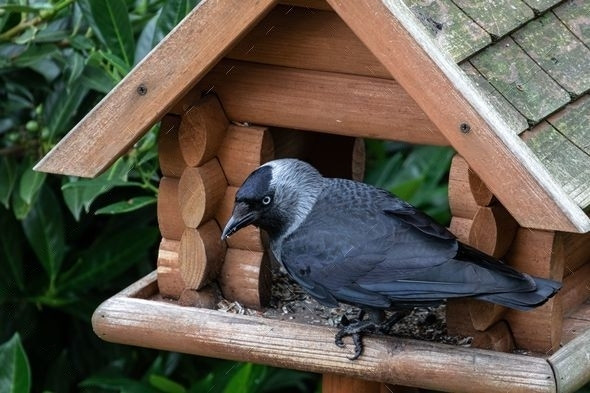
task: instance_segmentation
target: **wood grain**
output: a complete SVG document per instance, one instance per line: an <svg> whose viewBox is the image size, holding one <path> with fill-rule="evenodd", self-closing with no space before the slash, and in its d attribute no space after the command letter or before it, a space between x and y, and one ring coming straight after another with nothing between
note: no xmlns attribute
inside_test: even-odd
<svg viewBox="0 0 590 393"><path fill-rule="evenodd" d="M221 241L221 231L215 220L210 220L196 229L192 228L186 228L180 241L180 249L179 253L180 265L180 271L187 288L198 290L216 278L220 271L224 258L226 248L225 243Z"/></svg>
<svg viewBox="0 0 590 393"><path fill-rule="evenodd" d="M581 267L566 277L563 282L563 287L560 293L563 306L564 315L567 315L575 311L580 304L590 298L590 264L586 264Z"/></svg>
<svg viewBox="0 0 590 393"><path fill-rule="evenodd" d="M344 375L330 374L324 374L322 377L322 393L380 393L381 391L381 385L379 382L363 380L356 378L352 378Z"/></svg>
<svg viewBox="0 0 590 393"><path fill-rule="evenodd" d="M564 348L547 359L555 374L556 384L558 392L574 392L578 390L590 380L590 367L587 367L590 350L587 345L590 341L590 330L587 330L585 333L581 334L567 344Z"/></svg>
<svg viewBox="0 0 590 393"><path fill-rule="evenodd" d="M264 163L274 158L274 150L272 137L269 130L263 127L229 125L225 137L217 153L217 156L230 186L241 186L248 175Z"/></svg>
<svg viewBox="0 0 590 393"><path fill-rule="evenodd" d="M495 201L495 197L483 182L479 176L473 171L469 169L468 174L468 180L471 192L476 203L480 206L488 206L492 205Z"/></svg>
<svg viewBox="0 0 590 393"><path fill-rule="evenodd" d="M365 337L365 352L361 358L353 362L346 358L350 348L341 349L334 345L334 328L287 322L258 317L232 314L211 310L188 308L156 301L118 296L105 301L95 313L92 320L95 332L103 339L108 341L234 360L253 362L320 373L331 373L407 386L419 386L427 389L460 392L556 392L551 367L541 358L452 346L428 342L379 336Z"/></svg>
<svg viewBox="0 0 590 393"><path fill-rule="evenodd" d="M486 330L475 335L472 342L472 346L477 348L486 349L502 352L510 352L515 349L514 340L508 324L504 321L498 321Z"/></svg>
<svg viewBox="0 0 590 393"><path fill-rule="evenodd" d="M489 255L499 258L503 257L509 249L518 228L518 224L510 214L500 205L488 207L480 206L477 211L474 217L469 234L469 244Z"/></svg>
<svg viewBox="0 0 590 393"><path fill-rule="evenodd" d="M186 168L182 175L178 184L178 201L180 208L182 219L186 227L195 228L214 217L217 210L223 199L227 186L227 182L221 167L217 159L213 158L204 164L196 168L190 167Z"/></svg>
<svg viewBox="0 0 590 393"><path fill-rule="evenodd" d="M176 178L162 177L159 185L157 203L157 213L159 229L162 237L173 240L180 240L185 227L180 210L180 205L178 199L179 179Z"/></svg>
<svg viewBox="0 0 590 393"><path fill-rule="evenodd" d="M158 286L160 294L165 297L169 297L174 299L178 299L185 288L185 284L180 273L180 263L179 258L180 242L176 240L172 240L163 238L160 243L158 251L157 264L157 274Z"/></svg>
<svg viewBox="0 0 590 393"><path fill-rule="evenodd" d="M590 218L571 201L538 160L506 124L499 113L490 107L456 64L452 63L435 45L405 5L400 0L351 2L339 0L327 0L332 7L423 110L481 178L521 226L576 232L590 231ZM460 124L468 124L471 132L465 133L460 131ZM535 211L544 211L542 215L532 213L532 205Z"/></svg>
<svg viewBox="0 0 590 393"><path fill-rule="evenodd" d="M378 78L290 68L228 60L223 60L198 85L199 91L213 91L220 97L227 115L231 120L273 126L383 139L440 145L447 145L446 141L414 102L395 81Z"/></svg>
<svg viewBox="0 0 590 393"><path fill-rule="evenodd" d="M103 171L120 156L156 122L163 116L176 100L183 96L220 58L252 26L275 4L275 0L229 0L222 3L210 0L200 2L174 30L170 33L87 115L35 166L38 171L86 177L94 177ZM137 93L141 85L145 94Z"/></svg>
<svg viewBox="0 0 590 393"><path fill-rule="evenodd" d="M206 162L214 158L223 140L225 131L229 123L217 98L213 95L207 95L196 103L188 108L183 115L179 130L179 144L182 155L186 163L190 166L194 167L202 165Z"/></svg>
<svg viewBox="0 0 590 393"><path fill-rule="evenodd" d="M210 309L214 309L221 298L219 291L213 283L197 290L186 288L182 291L177 303L182 306L203 308Z"/></svg>
<svg viewBox="0 0 590 393"><path fill-rule="evenodd" d="M179 178L187 165L183 158L180 150L180 146L178 138L178 134L181 118L178 116L168 114L161 119L161 121L158 139L158 157L161 171L164 176L170 177Z"/></svg>
<svg viewBox="0 0 590 393"><path fill-rule="evenodd" d="M342 20L335 12L311 11L309 9L285 6L277 6L230 51L226 57L233 59L303 69L361 75L390 79L391 75Z"/></svg>
<svg viewBox="0 0 590 393"><path fill-rule="evenodd" d="M457 217L466 218L472 220L478 209L478 205L471 191L469 180L469 172L471 171L466 161L460 155L455 155L452 160L449 175L449 180L448 189L450 210L453 217Z"/></svg>
<svg viewBox="0 0 590 393"><path fill-rule="evenodd" d="M563 233L559 235L563 237L563 245L565 265L564 272L564 276L567 276L585 264L590 263L590 233L584 234L579 234Z"/></svg>
<svg viewBox="0 0 590 393"><path fill-rule="evenodd" d="M464 243L469 243L469 233L473 222L471 219L458 217L452 217L451 222L449 228L450 232L456 236L458 240Z"/></svg>
<svg viewBox="0 0 590 393"><path fill-rule="evenodd" d="M502 319L506 311L505 307L495 304L483 301L474 300L469 303L468 308L472 324L475 329L479 331L485 331Z"/></svg>
<svg viewBox="0 0 590 393"><path fill-rule="evenodd" d="M554 353L560 346L563 314L560 297L561 296L557 295L541 306L529 311L520 311L508 309L506 313L505 318L509 325L512 331L516 346L520 348L548 355Z"/></svg>
<svg viewBox="0 0 590 393"><path fill-rule="evenodd" d="M269 259L265 252L258 252L247 250L228 248L226 253L224 262L218 280L223 294L225 298L231 301L236 301L250 308L261 309L267 306L270 299L271 289L271 271Z"/></svg>

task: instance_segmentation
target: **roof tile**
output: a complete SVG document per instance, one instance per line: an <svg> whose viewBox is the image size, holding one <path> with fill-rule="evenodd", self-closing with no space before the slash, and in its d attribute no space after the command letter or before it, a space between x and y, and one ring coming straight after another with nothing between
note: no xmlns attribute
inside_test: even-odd
<svg viewBox="0 0 590 393"><path fill-rule="evenodd" d="M484 94L497 111L501 113L514 133L518 134L527 129L528 125L526 118L522 115L482 76L472 64L468 62L464 62L460 66L463 70L475 84Z"/></svg>
<svg viewBox="0 0 590 393"><path fill-rule="evenodd" d="M590 46L590 1L586 0L569 0L554 9L554 11L558 18L580 39L588 46Z"/></svg>
<svg viewBox="0 0 590 393"><path fill-rule="evenodd" d="M590 50L571 33L567 28L551 11L532 21L512 35L513 39L553 78L570 93L577 96L582 94L590 89Z"/></svg>
<svg viewBox="0 0 590 393"><path fill-rule="evenodd" d="M476 68L494 87L532 123L538 122L570 101L569 94L564 90L527 55L509 36L508 37L487 48L469 60Z"/></svg>
<svg viewBox="0 0 590 393"><path fill-rule="evenodd" d="M536 13L540 13L545 11L551 7L563 0L524 0Z"/></svg>
<svg viewBox="0 0 590 393"><path fill-rule="evenodd" d="M456 62L461 61L486 46L491 42L491 38L486 32L459 9L454 3L449 0L404 0L407 5L421 22L440 47L447 51Z"/></svg>
<svg viewBox="0 0 590 393"><path fill-rule="evenodd" d="M519 0L478 1L468 0L453 0L458 7L460 8L495 38L501 37L520 26L527 21L534 17L534 13L526 4Z"/></svg>
<svg viewBox="0 0 590 393"><path fill-rule="evenodd" d="M587 181L590 177L590 156L581 150L548 123L544 121L532 130L524 133L523 138L528 146L532 149L558 183L561 184L564 190L580 207L585 208L590 205L590 182Z"/></svg>
<svg viewBox="0 0 590 393"><path fill-rule="evenodd" d="M562 110L547 119L560 133L561 133L573 143L588 154L590 155L590 95L586 95L574 103L570 104Z"/></svg>

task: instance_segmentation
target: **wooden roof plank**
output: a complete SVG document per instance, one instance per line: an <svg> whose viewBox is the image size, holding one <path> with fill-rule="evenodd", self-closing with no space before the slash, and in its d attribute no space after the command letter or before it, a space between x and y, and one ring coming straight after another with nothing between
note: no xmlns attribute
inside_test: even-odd
<svg viewBox="0 0 590 393"><path fill-rule="evenodd" d="M454 61L459 62L465 59L486 46L491 42L490 36L478 25L472 20L450 0L403 0L422 23L433 39L439 46L450 54Z"/></svg>
<svg viewBox="0 0 590 393"><path fill-rule="evenodd" d="M507 37L470 59L471 62L493 86L531 122L536 123L542 120L548 115L569 102L570 98L569 94L563 89L526 54L511 38Z"/></svg>
<svg viewBox="0 0 590 393"><path fill-rule="evenodd" d="M588 46L590 46L590 1L586 0L568 0L554 9L554 12L561 21L583 42Z"/></svg>
<svg viewBox="0 0 590 393"><path fill-rule="evenodd" d="M553 6L561 2L563 0L523 0L537 13L541 13L547 10Z"/></svg>
<svg viewBox="0 0 590 393"><path fill-rule="evenodd" d="M538 64L558 83L572 95L579 96L590 89L590 49L577 39L559 19L553 13L549 12L530 22L525 26L514 33L512 37L529 56Z"/></svg>
<svg viewBox="0 0 590 393"><path fill-rule="evenodd" d="M524 132L523 137L528 145L545 165L548 170L570 196L580 207L584 208L590 205L590 182L587 181L590 177L590 155L581 150L548 123L543 122L530 131Z"/></svg>
<svg viewBox="0 0 590 393"><path fill-rule="evenodd" d="M508 102L475 68L472 64L467 61L460 65L461 69L466 73L476 86L480 89L496 110L503 114L509 127L515 134L519 134L529 128L526 118L516 110L513 105Z"/></svg>
<svg viewBox="0 0 590 393"><path fill-rule="evenodd" d="M566 231L583 232L590 230L590 219L583 212L564 192L532 153L510 129L499 113L491 108L460 68L438 49L421 25L401 0L366 0L362 2L353 2L341 0L327 0L332 7L390 72L395 79L414 99L454 147L459 152L522 226ZM530 206L543 210L544 215L531 214ZM468 124L471 132L461 132L461 124Z"/></svg>
<svg viewBox="0 0 590 393"><path fill-rule="evenodd" d="M453 0L455 4L487 31L492 37L497 38L502 37L534 17L534 13L525 3L520 0L477 1L469 0Z"/></svg>
<svg viewBox="0 0 590 393"><path fill-rule="evenodd" d="M200 3L177 27L80 122L36 165L35 170L54 173L90 177L95 176L104 170L121 155L157 121L166 113L167 109L209 70L230 46L274 4L276 0L230 0L222 2L206 0Z"/></svg>
<svg viewBox="0 0 590 393"><path fill-rule="evenodd" d="M579 148L590 155L590 95L586 95L575 102L567 106L557 113L548 118L549 123Z"/></svg>

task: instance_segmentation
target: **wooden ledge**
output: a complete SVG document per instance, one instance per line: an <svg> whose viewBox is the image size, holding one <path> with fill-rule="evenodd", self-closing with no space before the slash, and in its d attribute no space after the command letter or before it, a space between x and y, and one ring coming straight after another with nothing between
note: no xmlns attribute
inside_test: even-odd
<svg viewBox="0 0 590 393"><path fill-rule="evenodd" d="M586 331L549 358L504 353L394 337L366 337L364 355L356 361L350 361L351 342L347 341L348 347L343 349L334 345L335 328L315 326L260 317L232 314L219 311L180 306L172 303L147 299L158 293L155 271L101 304L93 315L92 324L97 335L107 341L226 359L252 362L319 373L331 373L405 386L412 386L435 390L462 392L573 392L590 378L587 369L572 367L571 356L577 360L589 355L590 330Z"/></svg>

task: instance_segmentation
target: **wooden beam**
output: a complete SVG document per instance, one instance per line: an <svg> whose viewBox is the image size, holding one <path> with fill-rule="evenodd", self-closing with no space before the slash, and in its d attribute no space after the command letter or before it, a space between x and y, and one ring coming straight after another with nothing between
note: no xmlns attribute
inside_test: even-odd
<svg viewBox="0 0 590 393"><path fill-rule="evenodd" d="M134 284L130 289L104 302L95 312L92 319L93 327L98 336L108 341L234 360L247 361L325 374L331 373L407 386L418 386L426 389L459 392L555 392L555 383L551 369L545 359L532 356L525 356L408 339L372 335L366 336L364 354L356 361L348 361L351 341L345 340L349 350L336 347L334 343L334 328L283 321L256 316L239 315L212 310L179 306L175 304L137 298L137 294L146 293L142 288L148 287L155 278L152 274L141 283Z"/></svg>
<svg viewBox="0 0 590 393"><path fill-rule="evenodd" d="M590 230L590 219L566 194L550 175L547 170L515 134L496 110L490 106L457 65L443 54L405 4L400 0L373 0L357 1L327 0L332 7L430 118L456 150L461 154L489 188L522 226L573 232L585 232ZM536 214L540 210L544 214Z"/></svg>
<svg viewBox="0 0 590 393"><path fill-rule="evenodd" d="M141 62L79 123L36 165L35 170L39 171L87 177L94 177L104 170L121 155L157 121L162 117L178 98L183 96L220 58L252 26L275 4L275 0L230 0L221 2L210 0L204 0L190 12L180 24Z"/></svg>
<svg viewBox="0 0 590 393"><path fill-rule="evenodd" d="M415 103L395 81L385 79L257 64L239 61L223 60L198 84L199 91L213 91L219 96L228 117L234 121L297 129L335 133L343 135L406 141L413 143L444 145L449 144Z"/></svg>
<svg viewBox="0 0 590 393"><path fill-rule="evenodd" d="M590 380L590 367L587 367L590 350L589 346L590 340L590 330L589 330L575 338L555 354L548 358L548 362L554 371L556 382L557 392L576 392Z"/></svg>

